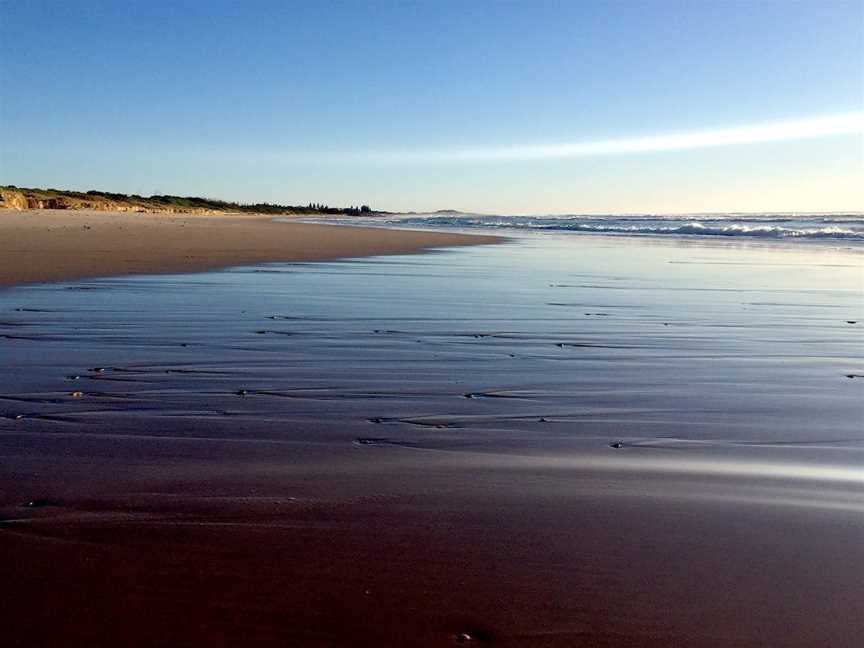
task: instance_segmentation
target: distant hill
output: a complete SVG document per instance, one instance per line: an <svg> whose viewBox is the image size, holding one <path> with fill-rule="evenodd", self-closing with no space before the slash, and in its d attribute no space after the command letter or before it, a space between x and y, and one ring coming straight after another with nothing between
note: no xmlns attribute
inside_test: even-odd
<svg viewBox="0 0 864 648"><path fill-rule="evenodd" d="M351 207L335 207L314 203L306 205L285 205L266 203L247 204L197 197L186 197L167 195L154 195L147 197L91 190L84 192L50 189L24 188L9 185L0 187L0 208L23 209L83 209L103 211L159 212L168 213L259 213L279 215L302 214L327 214L364 215L373 213L369 206Z"/></svg>

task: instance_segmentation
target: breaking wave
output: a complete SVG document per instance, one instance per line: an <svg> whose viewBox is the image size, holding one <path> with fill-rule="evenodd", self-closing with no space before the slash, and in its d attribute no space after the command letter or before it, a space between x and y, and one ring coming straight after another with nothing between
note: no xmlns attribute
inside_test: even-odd
<svg viewBox="0 0 864 648"><path fill-rule="evenodd" d="M391 223L430 227L483 228L647 236L738 237L801 240L834 240L852 242L864 242L864 216L853 214L831 215L754 215L656 216L652 215L602 216L564 216L546 217L524 216L498 216L455 213L443 215L413 215L390 220Z"/></svg>

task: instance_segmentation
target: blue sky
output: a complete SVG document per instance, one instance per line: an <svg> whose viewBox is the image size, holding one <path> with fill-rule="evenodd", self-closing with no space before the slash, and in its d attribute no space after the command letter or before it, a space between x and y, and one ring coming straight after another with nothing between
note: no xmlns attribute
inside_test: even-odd
<svg viewBox="0 0 864 648"><path fill-rule="evenodd" d="M4 38L0 39L0 182L20 185L207 196L246 201L365 203L388 209L458 208L499 213L535 213L817 210L864 210L861 133L711 148L532 159L424 159L423 152L557 144L650 136L864 111L864 8L861 2L668 2L253 2L22 2L1 0ZM409 161L393 153L420 153Z"/></svg>

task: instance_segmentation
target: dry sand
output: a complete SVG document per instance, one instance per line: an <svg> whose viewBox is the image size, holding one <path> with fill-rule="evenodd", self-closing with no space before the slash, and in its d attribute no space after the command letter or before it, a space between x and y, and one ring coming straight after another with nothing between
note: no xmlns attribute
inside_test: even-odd
<svg viewBox="0 0 864 648"><path fill-rule="evenodd" d="M213 215L136 213L52 210L0 211L0 286L114 275L199 271L223 267L279 261L310 261L361 256L408 253L430 248L498 242L498 237L334 226L275 222L272 216L227 214Z"/></svg>

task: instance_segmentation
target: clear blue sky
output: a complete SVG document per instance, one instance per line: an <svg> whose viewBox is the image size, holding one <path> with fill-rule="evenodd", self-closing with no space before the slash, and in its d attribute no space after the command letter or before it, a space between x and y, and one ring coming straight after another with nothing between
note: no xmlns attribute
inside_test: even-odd
<svg viewBox="0 0 864 648"><path fill-rule="evenodd" d="M862 137L856 134L698 149L526 159L423 159L423 152L592 141L696 131L864 110L864 7L861 1L745 2L723 1L533 2L162 2L0 1L0 182L17 185L207 196L248 201L363 203L390 209L460 208L498 213L862 209ZM380 152L421 152L415 160L365 154Z"/></svg>

